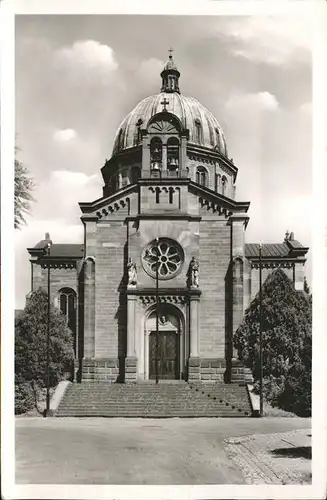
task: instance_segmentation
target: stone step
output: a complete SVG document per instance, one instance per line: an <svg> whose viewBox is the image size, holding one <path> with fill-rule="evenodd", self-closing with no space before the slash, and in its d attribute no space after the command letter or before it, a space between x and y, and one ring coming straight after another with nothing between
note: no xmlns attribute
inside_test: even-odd
<svg viewBox="0 0 327 500"><path fill-rule="evenodd" d="M145 382L141 384L122 384L90 383L74 384L70 385L59 406L56 416L61 417L69 416L124 417L146 417L150 418L179 417L227 417L251 416L251 409L246 389L244 386L221 384L188 384L184 382L176 384L156 384Z"/></svg>

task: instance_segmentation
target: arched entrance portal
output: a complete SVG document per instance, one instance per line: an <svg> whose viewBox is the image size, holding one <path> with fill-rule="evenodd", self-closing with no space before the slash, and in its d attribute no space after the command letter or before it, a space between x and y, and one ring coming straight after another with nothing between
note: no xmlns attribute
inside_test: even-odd
<svg viewBox="0 0 327 500"><path fill-rule="evenodd" d="M175 379L181 379L184 368L184 344L183 327L181 313L178 309L173 306L167 305L160 305L158 317L158 335L156 327L156 308L150 310L145 323L145 348L146 378L155 380L158 374L159 380Z"/></svg>

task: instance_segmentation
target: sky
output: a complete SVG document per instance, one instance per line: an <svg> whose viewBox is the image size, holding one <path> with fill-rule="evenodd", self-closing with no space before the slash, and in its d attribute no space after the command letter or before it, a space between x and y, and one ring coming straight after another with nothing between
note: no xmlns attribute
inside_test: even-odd
<svg viewBox="0 0 327 500"><path fill-rule="evenodd" d="M17 15L15 30L15 90L16 138L19 149L18 159L26 165L35 184L33 204L25 226L15 232L15 307L20 310L25 304L25 297L30 289L30 268L27 247L33 246L49 232L54 243L83 242L83 230L78 202L101 198L103 184L100 169L111 155L114 136L122 120L141 99L160 91L161 82L160 73L168 57L168 48L172 45L174 58L181 73L180 88L184 95L195 97L217 117L224 131L230 156L239 170L236 185L236 200L251 202L246 242L282 243L286 230L293 231L296 238L305 246L311 246L312 194L312 73L310 24L302 17L257 16L49 15ZM309 251L306 273L311 284L312 260Z"/></svg>

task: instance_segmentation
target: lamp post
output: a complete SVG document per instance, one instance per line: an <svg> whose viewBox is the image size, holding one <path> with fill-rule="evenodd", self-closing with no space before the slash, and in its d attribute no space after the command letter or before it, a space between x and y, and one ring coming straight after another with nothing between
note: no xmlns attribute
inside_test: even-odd
<svg viewBox="0 0 327 500"><path fill-rule="evenodd" d="M259 354L260 376L259 382L260 384L260 417L263 417L263 356L262 333L262 246L263 245L259 244Z"/></svg>
<svg viewBox="0 0 327 500"><path fill-rule="evenodd" d="M160 383L159 382L158 363L159 340L159 302L158 298L159 290L159 245L158 247L159 242L159 238L157 236L156 241L156 384Z"/></svg>
<svg viewBox="0 0 327 500"><path fill-rule="evenodd" d="M46 405L45 416L49 416L50 410L50 260L47 267L47 285L48 291L47 324L47 334L46 355ZM50 248L52 246L48 242L47 249L47 256L50 257Z"/></svg>

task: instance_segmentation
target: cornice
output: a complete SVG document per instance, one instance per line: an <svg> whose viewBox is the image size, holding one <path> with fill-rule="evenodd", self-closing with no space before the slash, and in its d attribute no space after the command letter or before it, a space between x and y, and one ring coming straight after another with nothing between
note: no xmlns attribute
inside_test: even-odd
<svg viewBox="0 0 327 500"><path fill-rule="evenodd" d="M235 181L236 180L238 169L231 160L223 155L218 151L212 150L199 146L188 144L187 147L187 154L188 158L205 163L214 165L218 163L220 167L228 173L233 175Z"/></svg>
<svg viewBox="0 0 327 500"><path fill-rule="evenodd" d="M213 207L217 206L218 207L220 206L228 209L230 215L235 212L245 213L249 210L250 202L238 202L221 194L211 190L196 183L190 180L190 187L192 191L199 195L200 203L206 204L211 203Z"/></svg>
<svg viewBox="0 0 327 500"><path fill-rule="evenodd" d="M294 264L299 263L305 263L306 259L290 258L279 258L277 257L273 258L265 258L268 260L261 259L261 269L271 269L284 268L289 269L293 268ZM260 269L260 259L251 259L247 257L247 259L250 263L252 269Z"/></svg>
<svg viewBox="0 0 327 500"><path fill-rule="evenodd" d="M108 206L120 201L122 198L127 196L138 190L138 185L135 183L124 187L111 195L106 197L102 197L92 202L79 202L80 208L83 214L90 214L96 211L96 210L100 210L107 205Z"/></svg>

